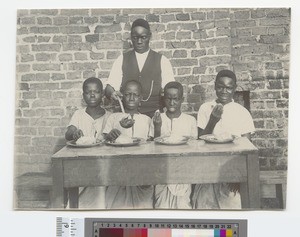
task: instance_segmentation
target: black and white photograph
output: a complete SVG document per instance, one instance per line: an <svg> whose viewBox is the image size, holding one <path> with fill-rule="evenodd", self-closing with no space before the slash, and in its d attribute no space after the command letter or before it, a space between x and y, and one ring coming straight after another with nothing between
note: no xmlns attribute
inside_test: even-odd
<svg viewBox="0 0 300 237"><path fill-rule="evenodd" d="M287 191L290 54L291 8L133 8L19 9L17 13L16 38L16 88L14 148L14 210L190 210L194 211L213 210L285 210Z"/></svg>

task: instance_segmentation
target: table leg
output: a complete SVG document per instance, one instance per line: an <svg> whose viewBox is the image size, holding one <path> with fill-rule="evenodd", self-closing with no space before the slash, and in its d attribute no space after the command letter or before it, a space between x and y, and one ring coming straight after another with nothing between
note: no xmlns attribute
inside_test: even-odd
<svg viewBox="0 0 300 237"><path fill-rule="evenodd" d="M261 208L260 203L260 192L259 171L259 167L258 154L249 154L246 159L247 161L247 182L241 183L241 191L240 189L241 194L242 208L254 208L256 209Z"/></svg>
<svg viewBox="0 0 300 237"><path fill-rule="evenodd" d="M71 188L67 189L69 190L69 207L72 208L78 208L79 192L79 188L77 187L73 187L75 188Z"/></svg>
<svg viewBox="0 0 300 237"><path fill-rule="evenodd" d="M53 185L52 196L51 200L51 204L52 208L57 208L61 209L65 208L65 195L63 184L64 183L63 176L63 165L62 160L53 160L52 163L52 169Z"/></svg>

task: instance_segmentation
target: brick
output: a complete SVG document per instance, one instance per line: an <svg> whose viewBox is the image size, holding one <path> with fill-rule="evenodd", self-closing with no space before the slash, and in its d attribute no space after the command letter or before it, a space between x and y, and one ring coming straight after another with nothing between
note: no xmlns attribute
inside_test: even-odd
<svg viewBox="0 0 300 237"><path fill-rule="evenodd" d="M73 55L68 53L63 53L62 55L61 53L58 57L59 61L69 61L73 60Z"/></svg>
<svg viewBox="0 0 300 237"><path fill-rule="evenodd" d="M62 91L55 91L57 92L53 92L53 99L61 99L66 98L67 93Z"/></svg>
<svg viewBox="0 0 300 237"><path fill-rule="evenodd" d="M21 17L20 20L20 24L23 25L34 25L35 23L35 17Z"/></svg>
<svg viewBox="0 0 300 237"><path fill-rule="evenodd" d="M74 54L75 60L87 60L87 53L77 52L75 53Z"/></svg>
<svg viewBox="0 0 300 237"><path fill-rule="evenodd" d="M268 30L268 34L271 35L283 35L285 32L285 28L283 27L269 27Z"/></svg>
<svg viewBox="0 0 300 237"><path fill-rule="evenodd" d="M144 15L145 14L150 14L150 9L146 8L124 8L122 12L124 14L136 14L134 15L140 14Z"/></svg>
<svg viewBox="0 0 300 237"><path fill-rule="evenodd" d="M166 42L166 47L167 49L178 48L196 48L196 42L194 41L184 41L180 42L177 41L173 42Z"/></svg>
<svg viewBox="0 0 300 237"><path fill-rule="evenodd" d="M282 63L280 62L268 62L265 64L265 68L268 69L272 69L270 70L275 69L275 70L278 69L282 69Z"/></svg>
<svg viewBox="0 0 300 237"><path fill-rule="evenodd" d="M37 129L32 127L18 127L20 128L16 128L16 134L19 135L25 136L29 135L34 136L37 134Z"/></svg>
<svg viewBox="0 0 300 237"><path fill-rule="evenodd" d="M235 45L251 45L256 46L257 44L257 38L254 36L250 36L252 37L235 37L231 39L232 44Z"/></svg>
<svg viewBox="0 0 300 237"><path fill-rule="evenodd" d="M99 37L100 35L100 39L98 40L103 41L114 41L116 39L115 34L100 34ZM129 37L130 39L130 34Z"/></svg>
<svg viewBox="0 0 300 237"><path fill-rule="evenodd" d="M18 9L17 12L17 17L20 17L29 15L29 10L25 9Z"/></svg>
<svg viewBox="0 0 300 237"><path fill-rule="evenodd" d="M250 11L246 10L248 11L235 11L234 14L235 19L249 19L250 17Z"/></svg>
<svg viewBox="0 0 300 237"><path fill-rule="evenodd" d="M32 108L42 108L46 107L61 106L61 104L60 100L56 100L52 99L50 100L46 98L44 98L37 100L33 101L32 106ZM37 125L41 125L39 124L34 124Z"/></svg>
<svg viewBox="0 0 300 237"><path fill-rule="evenodd" d="M89 27L85 26L61 26L60 28L60 32L63 34L78 34L89 33L90 31Z"/></svg>
<svg viewBox="0 0 300 237"><path fill-rule="evenodd" d="M16 67L16 71L19 73L25 72L29 72L30 70L30 65L26 64L18 64Z"/></svg>
<svg viewBox="0 0 300 237"><path fill-rule="evenodd" d="M69 19L68 17L64 17L61 16L53 18L53 24L58 26L67 25L69 24Z"/></svg>
<svg viewBox="0 0 300 237"><path fill-rule="evenodd" d="M81 51L88 50L88 51L92 50L92 47L90 43L66 43L68 44L63 44L63 51Z"/></svg>
<svg viewBox="0 0 300 237"><path fill-rule="evenodd" d="M75 16L73 17L69 17L69 24L72 24L70 25L75 24L83 24L84 20L83 21L83 17L79 16Z"/></svg>
<svg viewBox="0 0 300 237"><path fill-rule="evenodd" d="M51 78L51 79L55 81L60 80L64 80L65 79L65 75L62 73L52 73Z"/></svg>
<svg viewBox="0 0 300 237"><path fill-rule="evenodd" d="M121 26L118 24L113 24L111 25L106 26L100 25L98 25L95 29L94 33L107 33L118 32L122 30Z"/></svg>
<svg viewBox="0 0 300 237"><path fill-rule="evenodd" d="M97 60L104 59L105 56L104 53L98 53L90 52L90 58L93 60Z"/></svg>
<svg viewBox="0 0 300 237"><path fill-rule="evenodd" d="M161 39L168 40L174 40L175 38L175 32L167 32L162 34Z"/></svg>
<svg viewBox="0 0 300 237"><path fill-rule="evenodd" d="M51 98L51 94L53 94L49 91L39 91L38 94L38 98L41 99L50 99Z"/></svg>
<svg viewBox="0 0 300 237"><path fill-rule="evenodd" d="M52 130L52 128L50 127L39 127L38 130L38 135L43 136L51 136L53 135Z"/></svg>
<svg viewBox="0 0 300 237"><path fill-rule="evenodd" d="M82 42L82 36L80 35L68 35L68 42L71 43L75 43L73 42L78 43Z"/></svg>
<svg viewBox="0 0 300 237"><path fill-rule="evenodd" d="M186 58L187 56L187 51L185 50L175 50L173 54L173 58Z"/></svg>
<svg viewBox="0 0 300 237"><path fill-rule="evenodd" d="M173 21L175 21L175 15L174 14L170 14L164 15L166 14L162 15L161 16L161 22L163 23L167 23Z"/></svg>
<svg viewBox="0 0 300 237"><path fill-rule="evenodd" d="M191 32L187 31L188 32L177 32L176 37L177 40L187 39L191 39Z"/></svg>
<svg viewBox="0 0 300 237"><path fill-rule="evenodd" d="M26 92L23 92L22 94L22 98L26 100L27 99L35 99L36 97L36 92L34 91L30 91Z"/></svg>
<svg viewBox="0 0 300 237"><path fill-rule="evenodd" d="M96 77L101 78L108 78L110 72L108 71L100 71L102 72L98 72L98 76Z"/></svg>
<svg viewBox="0 0 300 237"><path fill-rule="evenodd" d="M50 36L38 36L37 40L38 38L38 43L49 42L51 38Z"/></svg>
<svg viewBox="0 0 300 237"><path fill-rule="evenodd" d="M198 65L198 60L196 59L172 59L170 60L173 67L191 66L192 66Z"/></svg>
<svg viewBox="0 0 300 237"><path fill-rule="evenodd" d="M66 129L64 128L54 128L54 136L59 136L60 137L64 136L65 132Z"/></svg>
<svg viewBox="0 0 300 237"><path fill-rule="evenodd" d="M86 35L85 38L87 42L94 43L99 41L99 34L89 34L91 35Z"/></svg>
<svg viewBox="0 0 300 237"><path fill-rule="evenodd" d="M60 68L60 64L48 63L44 63L46 64L34 64L32 65L32 69L35 71L58 71L62 70Z"/></svg>
<svg viewBox="0 0 300 237"><path fill-rule="evenodd" d="M146 19L149 23L152 22L159 22L159 15L153 14L148 14L147 16L146 14Z"/></svg>
<svg viewBox="0 0 300 237"><path fill-rule="evenodd" d="M43 90L52 90L59 89L59 83L32 83L30 87L31 90L38 90L36 91Z"/></svg>
<svg viewBox="0 0 300 237"><path fill-rule="evenodd" d="M178 68L177 71L177 75L184 75L192 73L191 72L191 68Z"/></svg>
<svg viewBox="0 0 300 237"><path fill-rule="evenodd" d="M17 35L21 35L28 34L29 31L27 27L20 27L18 28L17 29Z"/></svg>
<svg viewBox="0 0 300 237"><path fill-rule="evenodd" d="M43 51L43 52L47 51L51 51L56 52L60 51L61 46L59 45L61 44L40 44L36 45L32 45L32 51Z"/></svg>
<svg viewBox="0 0 300 237"><path fill-rule="evenodd" d="M200 66L210 66L222 64L229 64L231 61L231 56L205 56L207 57L203 57L199 59L200 63Z"/></svg>
<svg viewBox="0 0 300 237"><path fill-rule="evenodd" d="M201 83L210 83L215 81L215 75L202 75L200 76L201 80ZM215 90L216 89L212 88L213 93L215 94Z"/></svg>
<svg viewBox="0 0 300 237"><path fill-rule="evenodd" d="M81 71L74 71L70 72L67 72L66 77L68 79L81 79Z"/></svg>
<svg viewBox="0 0 300 237"><path fill-rule="evenodd" d="M129 16L127 15L116 15L116 18L115 23L125 23L129 22Z"/></svg>
<svg viewBox="0 0 300 237"><path fill-rule="evenodd" d="M236 28L249 27L255 27L256 25L256 21L254 20L240 20L236 21L233 21L231 22L231 26L235 28L236 26Z"/></svg>
<svg viewBox="0 0 300 237"><path fill-rule="evenodd" d="M206 18L206 14L203 12L194 12L196 13L191 13L191 20L205 20Z"/></svg>
<svg viewBox="0 0 300 237"><path fill-rule="evenodd" d="M110 8L108 9L91 9L91 14L92 16L96 15L97 16L111 14L119 14L121 13L121 9L114 8ZM123 14L125 14L124 12Z"/></svg>
<svg viewBox="0 0 300 237"><path fill-rule="evenodd" d="M97 17L84 17L84 22L87 24L94 24L98 22L99 20L99 18Z"/></svg>
<svg viewBox="0 0 300 237"><path fill-rule="evenodd" d="M269 109L274 109L275 107L275 101L266 101L266 108Z"/></svg>
<svg viewBox="0 0 300 237"><path fill-rule="evenodd" d="M288 108L288 100L276 100L276 107L279 108Z"/></svg>
<svg viewBox="0 0 300 237"><path fill-rule="evenodd" d="M113 62L114 61L100 61L100 68L104 70L110 70L112 68Z"/></svg>
<svg viewBox="0 0 300 237"><path fill-rule="evenodd" d="M49 17L38 17L37 20L37 24L44 25L51 25L52 23L52 19Z"/></svg>
<svg viewBox="0 0 300 237"><path fill-rule="evenodd" d="M30 33L37 34L50 34L59 33L60 31L58 27L48 26L41 27L33 26L35 27L30 27L29 29Z"/></svg>
<svg viewBox="0 0 300 237"><path fill-rule="evenodd" d="M271 18L280 17L289 17L290 15L290 10L292 9L288 8L281 8L275 9L276 8L272 9L266 9L266 16Z"/></svg>
<svg viewBox="0 0 300 237"><path fill-rule="evenodd" d="M34 56L30 54L22 54L21 57L21 62L29 62L34 60Z"/></svg>
<svg viewBox="0 0 300 237"><path fill-rule="evenodd" d="M15 125L18 126L29 126L29 119L27 118L18 118L16 119L15 120Z"/></svg>
<svg viewBox="0 0 300 237"><path fill-rule="evenodd" d="M189 21L190 19L190 15L189 14L181 13L180 14L176 14L176 20L181 21Z"/></svg>
<svg viewBox="0 0 300 237"><path fill-rule="evenodd" d="M89 9L61 9L60 11L60 15L73 16L81 16L83 15L88 16L89 14Z"/></svg>
<svg viewBox="0 0 300 237"><path fill-rule="evenodd" d="M201 95L196 93L190 93L192 94L188 94L187 97L187 102L190 103L196 103L200 101L201 101Z"/></svg>
<svg viewBox="0 0 300 237"><path fill-rule="evenodd" d="M193 70L193 74L204 74L206 70L206 68L204 67L194 67Z"/></svg>
<svg viewBox="0 0 300 237"><path fill-rule="evenodd" d="M214 26L218 28L225 28L230 26L230 21L225 19L221 20L218 20L214 21ZM206 27L213 28L208 26L211 26L211 22L210 24L206 25Z"/></svg>
<svg viewBox="0 0 300 237"><path fill-rule="evenodd" d="M280 17L282 18L277 17L279 18L271 18L261 19L260 22L260 26L278 26L289 25L290 23L290 19L285 17Z"/></svg>
<svg viewBox="0 0 300 237"><path fill-rule="evenodd" d="M37 53L35 56L37 61L48 61L53 60L54 62L56 58L56 54L41 53Z"/></svg>
<svg viewBox="0 0 300 237"><path fill-rule="evenodd" d="M282 89L283 87L281 81L268 81L268 83L267 88L272 90L273 89Z"/></svg>
<svg viewBox="0 0 300 237"><path fill-rule="evenodd" d="M36 116L41 117L49 117L50 115L48 107L47 109L42 109L38 108L37 110L36 108Z"/></svg>
<svg viewBox="0 0 300 237"><path fill-rule="evenodd" d="M224 29L217 29L215 33L217 37L223 36L227 36L230 37L231 33L230 34L230 29L226 28Z"/></svg>
<svg viewBox="0 0 300 237"><path fill-rule="evenodd" d="M171 30L177 31L182 30L192 30L190 31L197 30L198 28L196 23L171 23L167 24L167 29L168 31Z"/></svg>
<svg viewBox="0 0 300 237"><path fill-rule="evenodd" d="M268 28L266 27L255 27L251 28L252 30L252 34L255 35L267 35Z"/></svg>
<svg viewBox="0 0 300 237"><path fill-rule="evenodd" d="M163 24L154 23L152 24L151 25L151 31L154 32L165 32L165 25ZM153 34L152 37L153 39Z"/></svg>
<svg viewBox="0 0 300 237"><path fill-rule="evenodd" d="M37 15L45 15L54 16L58 14L58 10L56 9L32 9L31 11L30 9L30 14Z"/></svg>
<svg viewBox="0 0 300 237"><path fill-rule="evenodd" d="M211 39L207 40L200 40L200 46L203 47L221 46L230 45L230 39L226 37L226 38Z"/></svg>
<svg viewBox="0 0 300 237"><path fill-rule="evenodd" d="M107 54L106 58L109 59L116 59L120 54L120 52L118 51L108 51Z"/></svg>
<svg viewBox="0 0 300 237"><path fill-rule="evenodd" d="M15 144L20 145L30 145L31 143L31 137L29 136L15 136Z"/></svg>
<svg viewBox="0 0 300 237"><path fill-rule="evenodd" d="M96 48L99 49L123 49L123 43L119 41L115 42L100 42L96 44Z"/></svg>
<svg viewBox="0 0 300 237"><path fill-rule="evenodd" d="M36 41L36 37L34 36L27 36L23 38L23 42L30 43L34 43Z"/></svg>
<svg viewBox="0 0 300 237"><path fill-rule="evenodd" d="M54 109L51 109L50 112L51 116L64 116L65 114L64 113L64 109L58 108Z"/></svg>
<svg viewBox="0 0 300 237"><path fill-rule="evenodd" d="M265 120L255 120L254 123L254 125L256 129L261 128L265 128L264 121Z"/></svg>
<svg viewBox="0 0 300 237"><path fill-rule="evenodd" d="M55 37L54 35L52 41L55 42L57 42L62 43L67 42L67 36L59 36L55 35Z"/></svg>
<svg viewBox="0 0 300 237"><path fill-rule="evenodd" d="M192 50L191 53L191 57L200 57L206 55L206 53L205 49L202 49L198 50Z"/></svg>
<svg viewBox="0 0 300 237"><path fill-rule="evenodd" d="M218 55L227 54L231 54L231 47L216 47L216 54Z"/></svg>
<svg viewBox="0 0 300 237"><path fill-rule="evenodd" d="M19 83L18 85L18 89L21 90L23 90L28 91L29 89L29 84L27 83Z"/></svg>
<svg viewBox="0 0 300 237"><path fill-rule="evenodd" d="M262 91L260 92L252 92L251 95L251 99L281 99L281 96L279 91Z"/></svg>
<svg viewBox="0 0 300 237"><path fill-rule="evenodd" d="M251 10L251 18L255 19L258 18L262 18L266 16L265 9L255 9Z"/></svg>
<svg viewBox="0 0 300 237"><path fill-rule="evenodd" d="M198 84L199 82L199 76L195 76L191 75L189 76L175 77L175 80L181 83L182 84Z"/></svg>
<svg viewBox="0 0 300 237"><path fill-rule="evenodd" d="M221 11L218 10L214 11L214 18L216 19L220 19L229 18L229 11L227 10L223 10Z"/></svg>
<svg viewBox="0 0 300 237"><path fill-rule="evenodd" d="M83 70L92 69L96 69L98 68L98 64L93 62L92 63L86 62L82 63L78 63L74 62L76 63L70 63L69 66L69 70Z"/></svg>
<svg viewBox="0 0 300 237"><path fill-rule="evenodd" d="M92 70L87 70L89 71L83 71L83 78L96 77L96 72Z"/></svg>

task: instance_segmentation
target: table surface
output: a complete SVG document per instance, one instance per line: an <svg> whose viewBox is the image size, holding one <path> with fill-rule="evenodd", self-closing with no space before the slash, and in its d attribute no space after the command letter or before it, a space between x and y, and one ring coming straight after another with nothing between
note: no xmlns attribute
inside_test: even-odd
<svg viewBox="0 0 300 237"><path fill-rule="evenodd" d="M248 154L259 151L257 149L247 138L242 137L234 140L233 142L221 144L211 143L207 143L202 140L190 140L187 144L179 145L164 145L158 144L154 142L143 142L137 146L125 147L117 147L106 145L105 144L97 146L86 148L81 148L66 146L52 156L52 159L67 159L81 157L99 158L104 157L109 157L111 158L123 156L138 156L143 155L143 157L160 157L168 155L176 156L180 156L185 155L185 156L194 155L207 155L212 156L217 155Z"/></svg>

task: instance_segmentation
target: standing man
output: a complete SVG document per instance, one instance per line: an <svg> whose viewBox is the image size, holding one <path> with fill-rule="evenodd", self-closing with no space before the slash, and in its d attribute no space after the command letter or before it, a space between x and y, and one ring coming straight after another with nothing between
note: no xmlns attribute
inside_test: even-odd
<svg viewBox="0 0 300 237"><path fill-rule="evenodd" d="M140 110L141 113L152 117L155 111L162 108L161 99L162 88L170 81L174 81L174 77L172 67L168 59L164 56L150 49L149 46L151 35L149 23L143 19L137 19L132 23L131 32L131 39L133 46L133 50L122 54L115 60L106 84L105 93L108 98L115 100L123 96L120 91L120 89L127 81L134 80L139 81L142 86L142 100Z"/></svg>

